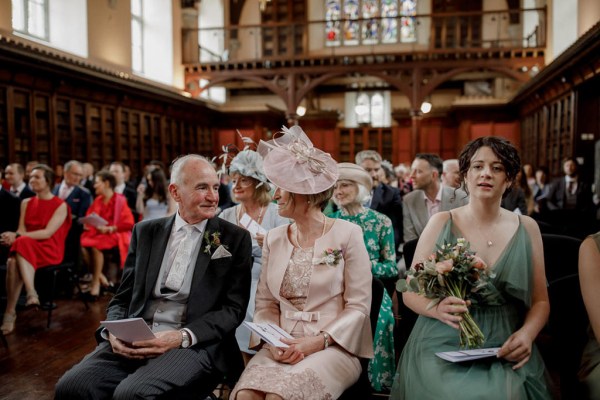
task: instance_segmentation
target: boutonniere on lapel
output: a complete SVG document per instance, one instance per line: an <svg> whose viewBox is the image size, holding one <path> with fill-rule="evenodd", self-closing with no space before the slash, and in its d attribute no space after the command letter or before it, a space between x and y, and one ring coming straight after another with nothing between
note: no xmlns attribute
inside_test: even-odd
<svg viewBox="0 0 600 400"><path fill-rule="evenodd" d="M313 258L312 263L313 265L324 264L331 266L337 266L342 257L343 254L341 249L333 249L329 248L324 250L322 258Z"/></svg>
<svg viewBox="0 0 600 400"><path fill-rule="evenodd" d="M204 253L210 255L211 255L211 259L216 259L226 257L232 255L227 250L228 246L221 243L220 236L220 232L214 232L210 233L205 231L204 238L205 243L204 248Z"/></svg>

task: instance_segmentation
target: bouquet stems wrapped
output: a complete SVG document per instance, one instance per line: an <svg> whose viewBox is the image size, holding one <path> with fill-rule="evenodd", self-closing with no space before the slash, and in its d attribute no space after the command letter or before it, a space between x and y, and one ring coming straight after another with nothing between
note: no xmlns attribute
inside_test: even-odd
<svg viewBox="0 0 600 400"><path fill-rule="evenodd" d="M401 292L407 291L414 292L432 300L428 305L428 309L432 308L445 298L451 296L476 303L475 296L477 292L486 287L493 275L486 264L469 249L470 245L464 238L459 238L456 243L445 243L442 247L438 246L437 251L426 259L418 263L407 272L411 280L398 280L397 290ZM460 347L477 348L483 346L485 339L484 335L469 311L461 314L462 319L459 323Z"/></svg>

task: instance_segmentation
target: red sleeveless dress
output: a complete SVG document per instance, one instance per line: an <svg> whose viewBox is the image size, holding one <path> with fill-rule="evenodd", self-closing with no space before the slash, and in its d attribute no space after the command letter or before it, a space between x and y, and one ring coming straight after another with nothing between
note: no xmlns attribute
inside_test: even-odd
<svg viewBox="0 0 600 400"><path fill-rule="evenodd" d="M62 224L59 228L50 238L39 240L24 236L17 238L11 247L10 253L18 253L24 258L36 269L46 266L60 264L64 258L65 240L71 225L71 217L69 208L67 205L67 216ZM25 210L25 217L24 221L26 230L28 232L44 229L54 214L56 210L64 201L55 196L48 200L43 200L35 196L30 198Z"/></svg>

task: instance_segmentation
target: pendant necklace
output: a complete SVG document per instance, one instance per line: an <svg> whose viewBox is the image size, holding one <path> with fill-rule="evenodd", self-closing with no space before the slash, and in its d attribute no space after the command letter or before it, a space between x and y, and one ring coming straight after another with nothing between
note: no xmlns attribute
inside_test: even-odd
<svg viewBox="0 0 600 400"><path fill-rule="evenodd" d="M483 234L483 233L480 227L476 222L472 216L472 219L474 224L477 228L481 236L486 242L488 248L493 246L494 244L492 240L488 238L488 236ZM497 225L499 217L496 217L495 221L492 225L492 234L494 233L496 225Z"/></svg>

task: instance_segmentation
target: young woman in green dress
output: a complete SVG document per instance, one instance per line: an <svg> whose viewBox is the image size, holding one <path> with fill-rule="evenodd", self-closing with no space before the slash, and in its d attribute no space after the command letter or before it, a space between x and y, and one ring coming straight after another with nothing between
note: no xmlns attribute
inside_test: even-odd
<svg viewBox="0 0 600 400"><path fill-rule="evenodd" d="M453 243L460 237L464 237L495 274L485 298L476 305L470 305L455 296L446 298L432 308L427 308L430 300L415 293L403 293L404 303L420 315L404 349L397 370L390 399L438 399L447 398L476 399L488 398L501 399L550 399L543 360L535 347L534 340L547 321L549 310L541 235L537 224L530 217L517 215L500 207L502 196L510 188L520 167L520 158L515 148L505 139L484 136L473 141L464 148L459 158L461 178L470 194L469 204L448 212L440 212L431 218L419 240L415 253L413 264L426 258L435 251L436 244ZM496 358L456 363L449 362L435 356L436 352L459 350L459 322L467 308L485 335L484 347L501 347Z"/></svg>

